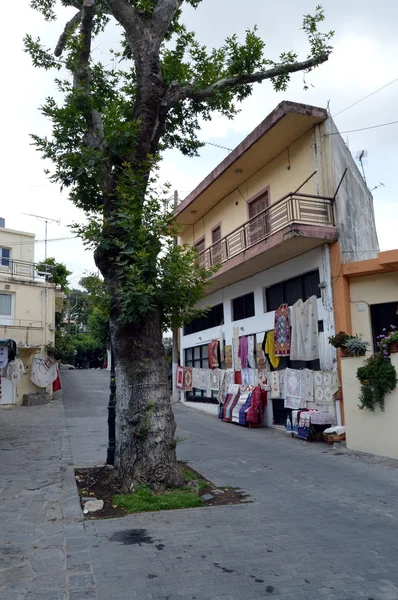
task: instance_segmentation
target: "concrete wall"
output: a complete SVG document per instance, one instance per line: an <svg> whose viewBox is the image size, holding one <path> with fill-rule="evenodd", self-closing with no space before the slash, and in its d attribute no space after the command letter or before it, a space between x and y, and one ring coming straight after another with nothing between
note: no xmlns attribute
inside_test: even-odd
<svg viewBox="0 0 398 600"><path fill-rule="evenodd" d="M35 235L30 233L22 232L4 228L0 228L0 247L11 248L11 259L21 261L30 262L34 262L34 243ZM1 266L0 271L1 273Z"/></svg>
<svg viewBox="0 0 398 600"><path fill-rule="evenodd" d="M234 230L248 220L248 201L269 185L269 201L271 205L288 193L296 190L314 170L312 146L312 129L293 143L286 151L279 155L246 181L240 187L224 198L218 198L218 204L193 226L189 227L181 236L180 242L192 244L205 236L206 248L212 245L211 229L221 223L221 233L223 237ZM313 177L300 191L304 193L315 194L315 181Z"/></svg>
<svg viewBox="0 0 398 600"><path fill-rule="evenodd" d="M317 186L321 195L333 196L346 167L347 171L336 199L336 216L340 239L343 262L350 262L368 259L376 256L379 248L374 215L373 198L365 183L357 165L332 119L331 117L325 122L315 127L314 136L314 161L318 170Z"/></svg>
<svg viewBox="0 0 398 600"><path fill-rule="evenodd" d="M356 377L357 369L364 364L363 358L342 358L342 369L347 447L352 450L366 452L382 456L398 459L398 437L397 433L398 421L398 388L385 397L385 413L376 407L374 414L367 410L358 409L360 388L360 383ZM391 354L391 363L398 370L398 354Z"/></svg>

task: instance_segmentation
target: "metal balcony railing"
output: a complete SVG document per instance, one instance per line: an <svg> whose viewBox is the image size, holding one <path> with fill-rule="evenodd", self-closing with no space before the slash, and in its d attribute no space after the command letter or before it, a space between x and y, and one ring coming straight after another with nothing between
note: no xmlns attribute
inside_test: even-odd
<svg viewBox="0 0 398 600"><path fill-rule="evenodd" d="M207 267L224 262L291 224L314 225L330 227L335 225L334 208L334 198L294 193L284 197L257 215L199 254L199 259L201 266Z"/></svg>
<svg viewBox="0 0 398 600"><path fill-rule="evenodd" d="M23 279L42 280L52 282L53 278L54 267L50 265L41 265L34 263L5 258L0 258L0 275L3 274Z"/></svg>

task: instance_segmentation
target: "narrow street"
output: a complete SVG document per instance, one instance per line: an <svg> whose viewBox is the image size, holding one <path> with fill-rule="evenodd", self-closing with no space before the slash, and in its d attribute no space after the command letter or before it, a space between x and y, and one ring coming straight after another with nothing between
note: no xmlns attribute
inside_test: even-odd
<svg viewBox="0 0 398 600"><path fill-rule="evenodd" d="M62 373L65 411L56 402L46 406L0 411L0 482L2 503L0 509L0 598L6 600L201 600L254 600L274 597L279 600L398 600L398 538L397 534L398 466L396 462L341 453L323 445L312 445L271 430L249 430L221 422L212 416L178 405L175 409L178 426L178 455L216 484L238 487L250 495L250 502L244 505L143 514L101 521L82 521L72 477L72 454L74 465L104 464L107 441L108 372L103 371L72 371ZM71 449L65 431L65 418Z"/></svg>

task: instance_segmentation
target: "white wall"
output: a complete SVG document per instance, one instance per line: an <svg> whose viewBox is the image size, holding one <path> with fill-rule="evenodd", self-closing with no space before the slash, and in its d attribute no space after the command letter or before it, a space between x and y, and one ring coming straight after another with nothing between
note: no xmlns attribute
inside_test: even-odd
<svg viewBox="0 0 398 600"><path fill-rule="evenodd" d="M240 329L240 335L248 335L257 334L257 342L262 341L264 332L274 328L274 311L265 312L265 298L264 289L276 283L316 269L320 270L320 282L325 281L327 287L322 293L322 298L318 300L318 313L319 319L324 321L325 329L333 330L333 309L329 262L328 257L329 250L328 246L312 250L307 253L233 284L208 295L198 306L212 306L223 303L224 307L224 325L185 336L181 333L182 360L184 356L183 349L205 344L219 337L220 329L224 331L226 345L230 345L232 341L233 327L237 325ZM244 320L232 321L232 299L247 294L254 291L255 305L255 316Z"/></svg>

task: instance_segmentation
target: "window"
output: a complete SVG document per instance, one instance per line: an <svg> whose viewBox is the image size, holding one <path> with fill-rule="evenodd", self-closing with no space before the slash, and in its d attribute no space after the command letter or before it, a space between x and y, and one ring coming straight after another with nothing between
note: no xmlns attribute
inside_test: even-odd
<svg viewBox="0 0 398 600"><path fill-rule="evenodd" d="M0 247L0 266L7 267L11 266L10 265L11 250L7 248L4 248Z"/></svg>
<svg viewBox="0 0 398 600"><path fill-rule="evenodd" d="M251 219L248 230L248 241L249 245L254 244L263 239L269 229L268 224L268 215L264 211L268 206L268 189L263 195L248 203L249 213L249 219Z"/></svg>
<svg viewBox="0 0 398 600"><path fill-rule="evenodd" d="M202 253L205 249L205 239L203 236L203 238L195 243L194 246L198 253L198 254Z"/></svg>
<svg viewBox="0 0 398 600"><path fill-rule="evenodd" d="M375 351L377 351L377 339L379 335L383 334L384 327L388 331L391 329L391 325L398 327L398 306L397 302L392 302L390 303L384 303L372 305L370 307L371 324L373 337L373 343Z"/></svg>
<svg viewBox="0 0 398 600"><path fill-rule="evenodd" d="M221 303L212 307L204 316L198 317L194 319L184 327L184 335L187 335L215 327L224 324L224 315L223 304Z"/></svg>
<svg viewBox="0 0 398 600"><path fill-rule="evenodd" d="M233 321L239 320L255 316L254 293L252 292L250 293L232 300L232 305Z"/></svg>
<svg viewBox="0 0 398 600"><path fill-rule="evenodd" d="M207 369L209 365L208 360L208 345L197 346L192 348L185 349L185 366L190 367ZM204 401L218 403L217 397L218 393L215 391L212 392L212 397L206 397L206 391L194 388L192 392L186 392L186 399L192 401Z"/></svg>
<svg viewBox="0 0 398 600"><path fill-rule="evenodd" d="M211 254L212 264L216 264L222 261L222 246L220 241L221 239L221 225L219 225L212 230L212 247Z"/></svg>
<svg viewBox="0 0 398 600"><path fill-rule="evenodd" d="M321 295L321 291L319 287L320 280L319 275L319 269L271 286L265 290L266 294L266 312L276 310L282 304L286 303L290 306L301 298L304 302L313 295L320 299Z"/></svg>
<svg viewBox="0 0 398 600"><path fill-rule="evenodd" d="M11 316L12 314L12 298L11 294L5 294L1 293L0 296L0 315L7 316Z"/></svg>

